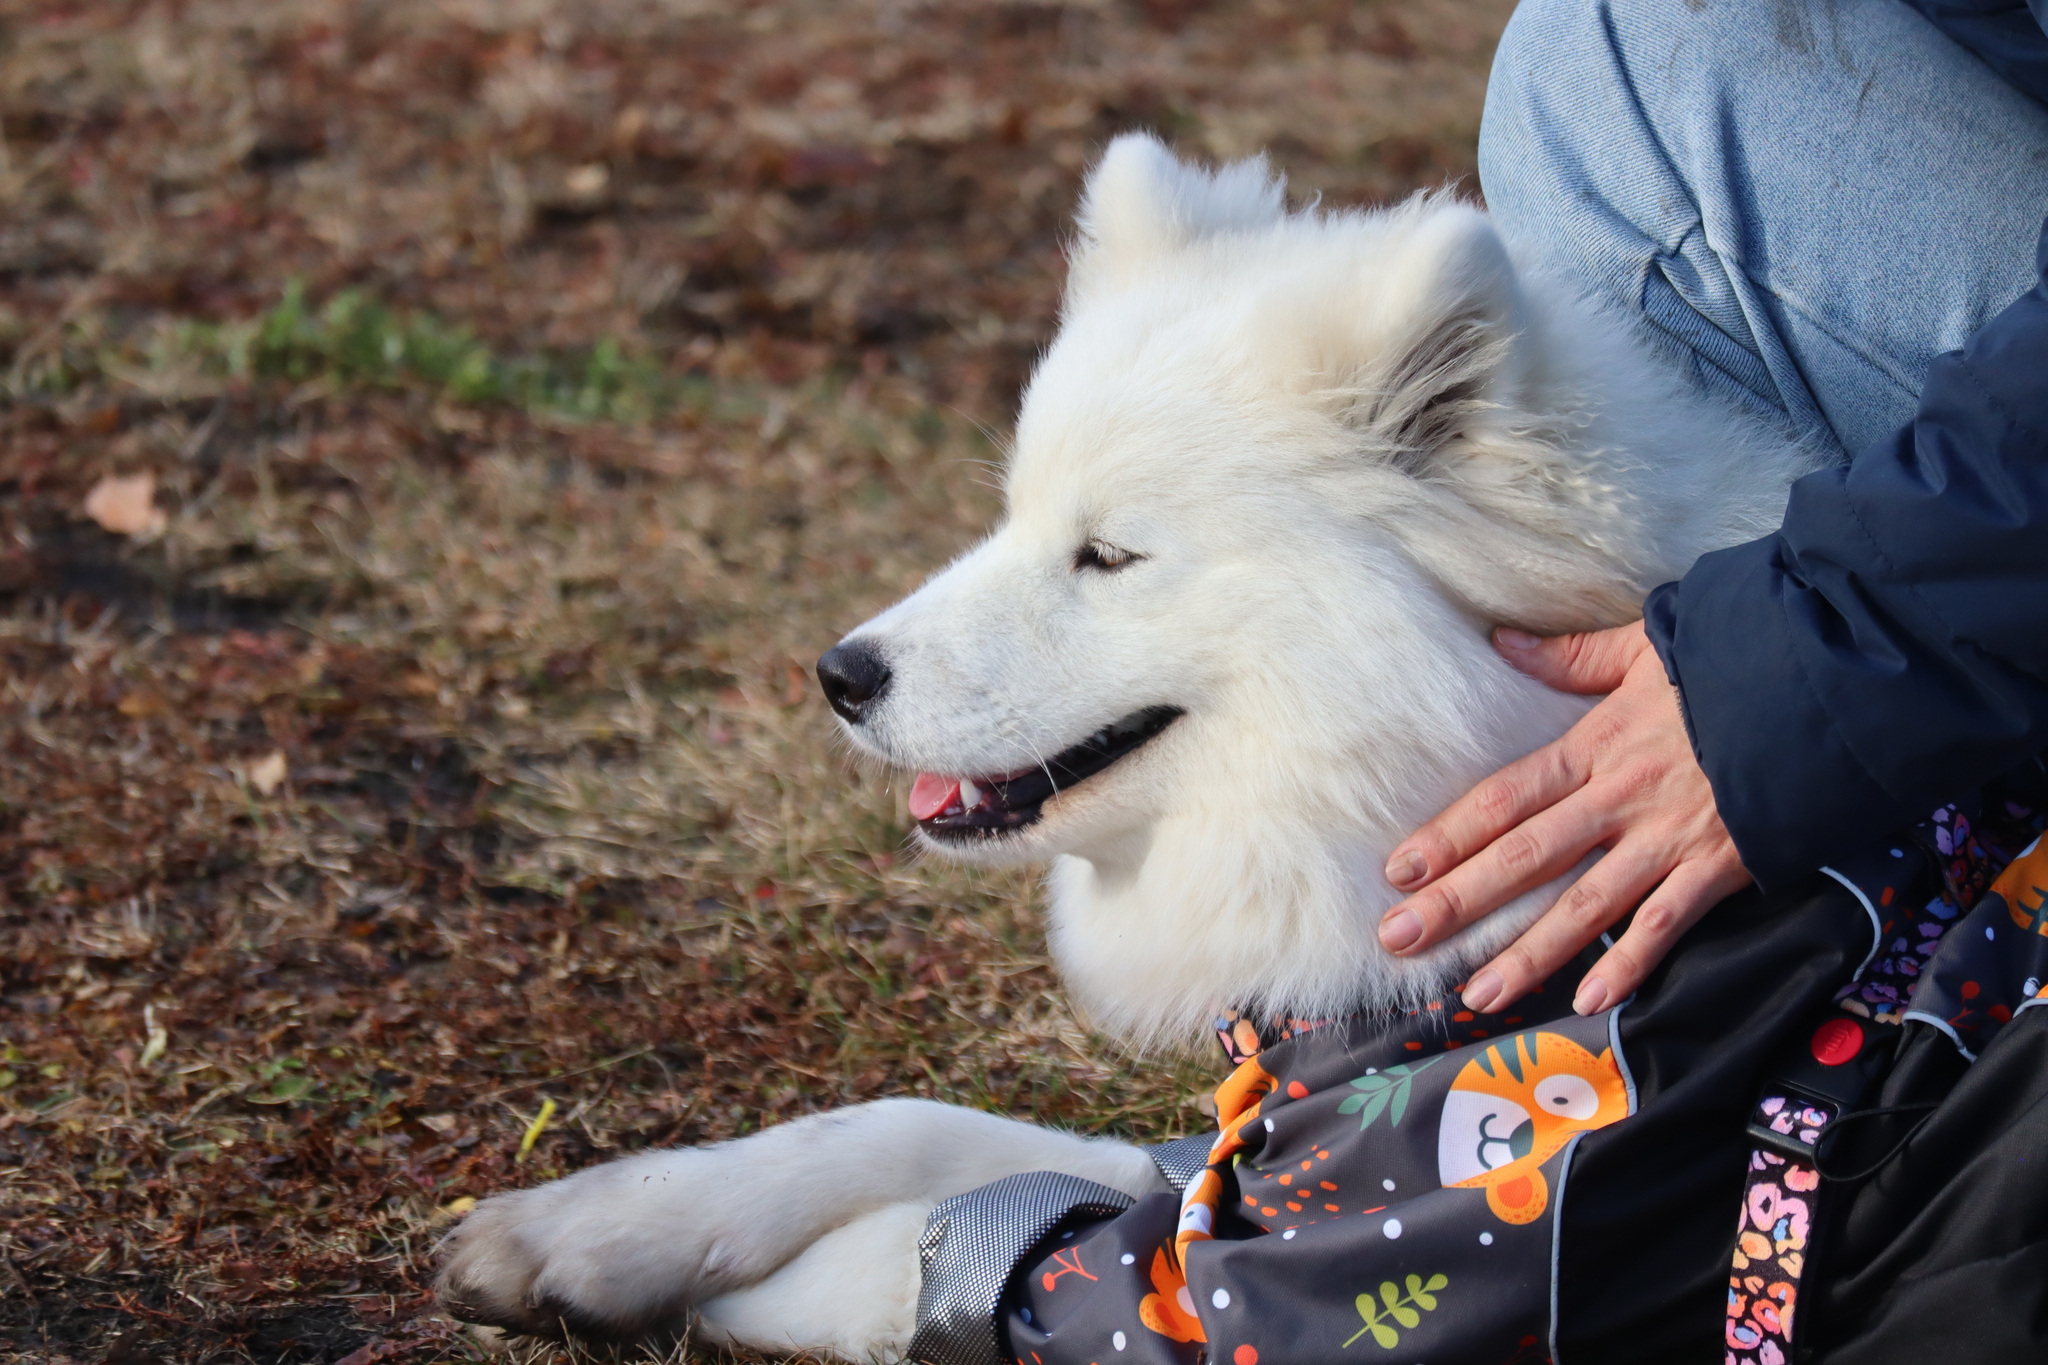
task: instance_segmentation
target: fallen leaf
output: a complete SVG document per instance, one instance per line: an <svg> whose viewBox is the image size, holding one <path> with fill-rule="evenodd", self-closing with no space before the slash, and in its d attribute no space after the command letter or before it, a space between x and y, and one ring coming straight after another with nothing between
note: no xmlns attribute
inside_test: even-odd
<svg viewBox="0 0 2048 1365"><path fill-rule="evenodd" d="M273 794L284 781L288 771L288 761L282 750L274 750L249 767L247 775L249 785L261 795L267 797Z"/></svg>
<svg viewBox="0 0 2048 1365"><path fill-rule="evenodd" d="M119 430L121 423L121 410L117 404L107 404L86 415L77 425L77 430L96 435L109 435Z"/></svg>
<svg viewBox="0 0 2048 1365"><path fill-rule="evenodd" d="M152 692L140 690L125 694L115 707L121 714L133 719L143 719L163 714L168 708L163 698Z"/></svg>
<svg viewBox="0 0 2048 1365"><path fill-rule="evenodd" d="M139 1067L147 1068L163 1056L168 1046L168 1030L156 1020L153 1004L145 1004L144 1015L146 1042L139 1061Z"/></svg>
<svg viewBox="0 0 2048 1365"><path fill-rule="evenodd" d="M461 1196L451 1200L435 1209L430 1221L436 1223L441 1223L462 1217L474 1209L478 1201L475 1196Z"/></svg>
<svg viewBox="0 0 2048 1365"><path fill-rule="evenodd" d="M553 1098L543 1097L541 1109L526 1130L520 1142L515 1160L522 1164L530 1154L536 1142L551 1120L557 1108L556 1102Z"/></svg>
<svg viewBox="0 0 2048 1365"><path fill-rule="evenodd" d="M152 1349L149 1343L149 1332L146 1327L125 1333L110 1343L102 1357L103 1365L156 1365L161 1358L157 1351Z"/></svg>
<svg viewBox="0 0 2048 1365"><path fill-rule="evenodd" d="M161 533L167 525L167 516L154 503L155 475L145 472L134 476L104 476L88 494L83 505L84 514L103 528L113 533L131 536L153 536Z"/></svg>

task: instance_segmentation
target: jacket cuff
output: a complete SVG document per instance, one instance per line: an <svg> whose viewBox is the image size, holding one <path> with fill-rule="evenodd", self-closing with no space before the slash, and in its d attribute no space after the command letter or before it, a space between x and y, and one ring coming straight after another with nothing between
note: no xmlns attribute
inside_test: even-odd
<svg viewBox="0 0 2048 1365"><path fill-rule="evenodd" d="M1696 756L1712 786L1717 808L1750 875L1768 892L1794 883L1878 834L1910 824L1915 818L1891 797L1849 749L1800 664L1785 608L1786 572L1780 560L1779 537L1773 536L1703 556L1680 582L1656 589L1645 602L1645 629L1676 689Z"/></svg>
<svg viewBox="0 0 2048 1365"><path fill-rule="evenodd" d="M1184 1194L1186 1188L1207 1166L1210 1153L1219 1135L1213 1132L1195 1134L1144 1149L1176 1195Z"/></svg>
<svg viewBox="0 0 2048 1365"><path fill-rule="evenodd" d="M1689 743L1697 760L1700 750L1699 741L1679 673L1674 651L1674 642L1677 628L1676 607L1679 584L1675 580L1653 589L1644 602L1643 620L1646 636L1663 664L1667 679L1678 694L1678 703Z"/></svg>
<svg viewBox="0 0 2048 1365"><path fill-rule="evenodd" d="M1087 1180L1048 1171L1011 1176L941 1202L931 1214L919 1244L921 1279L916 1328L905 1356L924 1365L1007 1365L999 1316L1016 1269L1040 1243L1071 1220L1113 1218L1135 1203L1130 1195Z"/></svg>

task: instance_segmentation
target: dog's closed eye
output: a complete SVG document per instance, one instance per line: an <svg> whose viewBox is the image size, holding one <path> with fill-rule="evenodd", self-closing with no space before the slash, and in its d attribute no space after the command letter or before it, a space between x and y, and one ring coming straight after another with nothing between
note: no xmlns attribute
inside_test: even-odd
<svg viewBox="0 0 2048 1365"><path fill-rule="evenodd" d="M1096 540L1091 540L1082 544L1074 553L1073 566L1075 571L1115 572L1143 559L1142 555Z"/></svg>

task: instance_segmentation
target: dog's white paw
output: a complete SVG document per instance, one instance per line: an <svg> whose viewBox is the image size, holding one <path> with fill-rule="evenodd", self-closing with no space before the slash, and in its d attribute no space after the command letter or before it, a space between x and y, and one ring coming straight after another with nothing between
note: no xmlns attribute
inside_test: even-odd
<svg viewBox="0 0 2048 1365"><path fill-rule="evenodd" d="M479 1204L445 1242L437 1291L455 1316L527 1335L617 1340L680 1334L687 1323L693 1298L713 1295L747 1281L724 1270L736 1257L715 1239L694 1234L688 1215L668 1199L635 1200L631 1186L651 1183L658 1171L628 1169L645 1163L645 1158L592 1169L540 1188L492 1197ZM678 1175L699 1153L660 1153Z"/></svg>
<svg viewBox="0 0 2048 1365"><path fill-rule="evenodd" d="M681 1339L695 1309L701 1335L764 1349L829 1352L857 1362L899 1357L913 1330L919 1280L916 1247L932 1205L922 1201L886 1205L826 1233L766 1277L748 1281L757 1248L716 1242L685 1223L652 1220L615 1202L616 1190L576 1189L571 1180L484 1201L449 1239L438 1290L455 1315L522 1335L620 1341Z"/></svg>
<svg viewBox="0 0 2048 1365"><path fill-rule="evenodd" d="M909 1335L918 1283L915 1244L925 1216L941 1199L1024 1170L1059 1170L1139 1194L1166 1187L1147 1155L1127 1143L1083 1138L929 1101L898 1099L803 1118L743 1140L705 1148L649 1152L600 1166L543 1187L484 1200L447 1239L437 1291L454 1316L530 1335L613 1340L679 1338L698 1309L715 1335L769 1348L826 1350L856 1359L899 1352Z"/></svg>

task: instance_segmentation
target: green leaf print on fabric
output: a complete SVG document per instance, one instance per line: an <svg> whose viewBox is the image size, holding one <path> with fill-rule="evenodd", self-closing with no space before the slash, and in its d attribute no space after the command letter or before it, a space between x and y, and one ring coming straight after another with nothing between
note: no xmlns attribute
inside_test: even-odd
<svg viewBox="0 0 2048 1365"><path fill-rule="evenodd" d="M1409 1099L1411 1083L1415 1076L1443 1058L1437 1057L1421 1063L1405 1064L1369 1071L1366 1075L1350 1081L1349 1085L1361 1093L1347 1097L1338 1107L1340 1113L1350 1114L1362 1111L1360 1131L1370 1128L1383 1112L1387 1113L1390 1127L1398 1126L1405 1112Z"/></svg>
<svg viewBox="0 0 2048 1365"><path fill-rule="evenodd" d="M1357 1295L1355 1305L1365 1325L1342 1345L1347 1348L1369 1332L1379 1347L1391 1350L1399 1344L1400 1336L1396 1326L1411 1329L1420 1325L1421 1315L1417 1310L1430 1311L1439 1307L1436 1292L1447 1287L1448 1279L1444 1274L1432 1274L1425 1283L1420 1275L1410 1274L1405 1277L1406 1293L1402 1292L1392 1281L1382 1282L1378 1289L1378 1299L1371 1292Z"/></svg>

